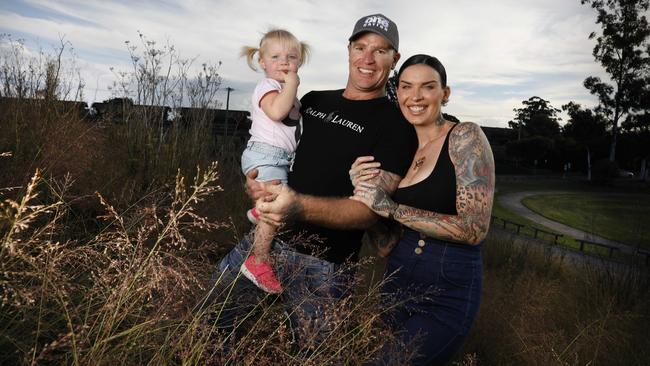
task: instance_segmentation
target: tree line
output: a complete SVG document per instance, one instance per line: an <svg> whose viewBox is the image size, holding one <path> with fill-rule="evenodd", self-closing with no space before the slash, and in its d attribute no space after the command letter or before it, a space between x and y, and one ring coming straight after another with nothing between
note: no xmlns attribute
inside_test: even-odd
<svg viewBox="0 0 650 366"><path fill-rule="evenodd" d="M523 107L514 109L515 116L508 125L517 131L517 139L508 143L508 154L518 163L550 168L569 168L586 170L590 179L593 165L594 173L601 177L609 177L620 173L620 167L638 172L643 180L647 178L650 155L650 26L646 17L650 4L650 0L581 0L582 4L590 5L597 13L596 23L601 29L590 34L588 38L596 41L592 54L595 60L605 69L609 80L594 76L586 77L583 86L598 98L598 104L592 108L586 108L575 102L569 102L558 109L542 98L534 96L522 102ZM560 126L558 113L563 110L570 116L565 126Z"/></svg>

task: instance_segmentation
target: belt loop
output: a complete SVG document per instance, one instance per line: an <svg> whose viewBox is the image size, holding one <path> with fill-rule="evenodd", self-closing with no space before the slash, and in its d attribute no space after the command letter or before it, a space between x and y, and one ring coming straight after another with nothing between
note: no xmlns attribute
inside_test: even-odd
<svg viewBox="0 0 650 366"><path fill-rule="evenodd" d="M293 172L293 167L295 160L295 152L296 151L292 152L288 155L289 167L289 171L292 172Z"/></svg>

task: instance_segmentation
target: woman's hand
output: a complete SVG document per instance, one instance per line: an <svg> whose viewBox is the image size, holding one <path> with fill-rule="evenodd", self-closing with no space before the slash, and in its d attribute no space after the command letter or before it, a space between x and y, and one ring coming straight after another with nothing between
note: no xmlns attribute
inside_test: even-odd
<svg viewBox="0 0 650 366"><path fill-rule="evenodd" d="M377 214L383 217L392 219L399 205L393 201L388 193L382 188L372 183L364 182L360 182L354 190L354 196L350 197L350 199L362 202Z"/></svg>
<svg viewBox="0 0 650 366"><path fill-rule="evenodd" d="M352 184L356 189L361 182L365 182L379 175L380 171L379 167L382 165L378 162L374 162L374 156L361 156L356 159L352 165L349 171L350 180Z"/></svg>

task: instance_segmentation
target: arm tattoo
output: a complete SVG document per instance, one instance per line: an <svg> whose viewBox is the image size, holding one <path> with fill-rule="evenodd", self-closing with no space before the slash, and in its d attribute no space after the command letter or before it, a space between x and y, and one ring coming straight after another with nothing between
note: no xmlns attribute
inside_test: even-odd
<svg viewBox="0 0 650 366"><path fill-rule="evenodd" d="M395 212L397 204L393 201L386 191L382 188L377 187L372 189L375 192L372 192L373 200L372 205L372 209L377 212L385 212L387 215L392 212Z"/></svg>
<svg viewBox="0 0 650 366"><path fill-rule="evenodd" d="M375 212L394 213L397 207L397 205L391 198L392 193L396 190L401 178L399 175L383 170L381 170L378 176L372 179L371 182L374 187L370 190L373 197L372 208Z"/></svg>
<svg viewBox="0 0 650 366"><path fill-rule="evenodd" d="M478 125L471 123L462 123L451 133L449 145L449 154L455 169L457 190L456 195L456 206L458 215L445 215L400 205L395 214L396 218L408 226L432 236L451 241L476 244L483 240L488 232L494 192L494 163L492 154L488 141Z"/></svg>

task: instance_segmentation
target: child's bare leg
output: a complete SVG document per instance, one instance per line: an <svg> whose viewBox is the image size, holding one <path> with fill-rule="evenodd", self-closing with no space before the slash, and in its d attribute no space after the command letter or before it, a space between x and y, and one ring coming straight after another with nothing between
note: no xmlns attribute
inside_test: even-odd
<svg viewBox="0 0 650 366"><path fill-rule="evenodd" d="M282 287L273 270L270 255L272 241L276 231L275 227L260 221L255 230L252 253L241 265L242 274L260 288L269 293L277 294L283 291Z"/></svg>
<svg viewBox="0 0 650 366"><path fill-rule="evenodd" d="M258 264L262 262L270 262L270 254L272 242L276 232L276 228L270 224L260 221L257 226L255 232L254 239L253 252L255 256L255 262Z"/></svg>

